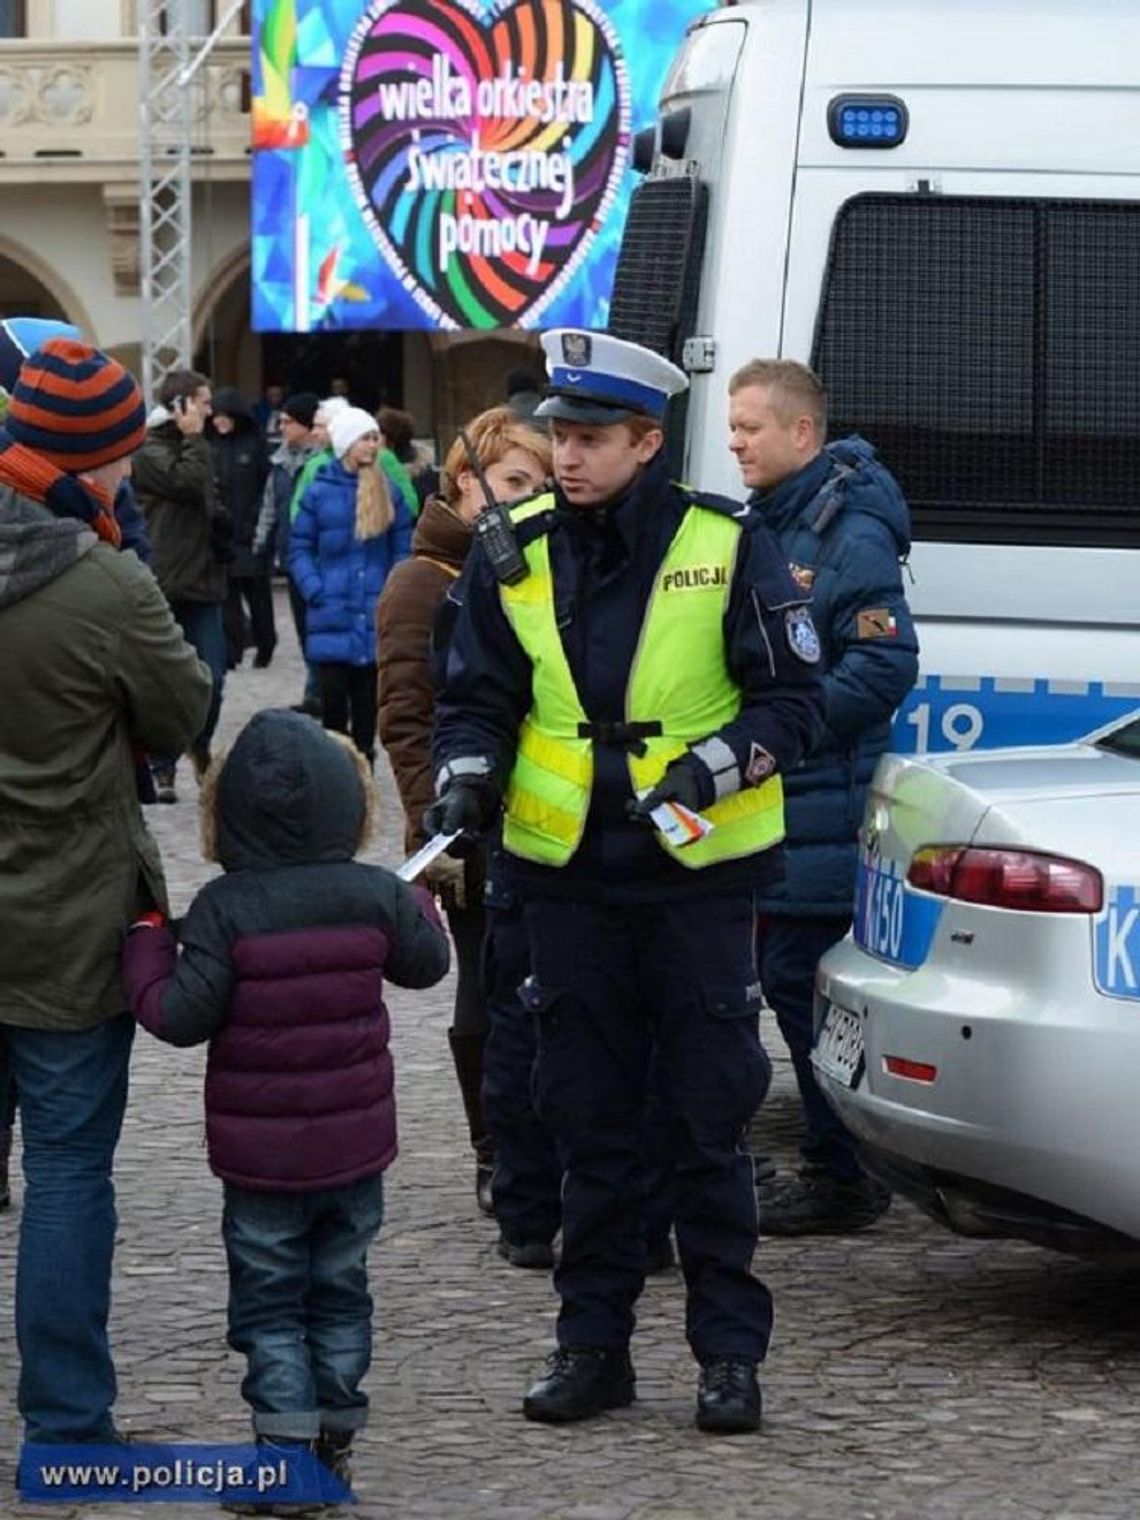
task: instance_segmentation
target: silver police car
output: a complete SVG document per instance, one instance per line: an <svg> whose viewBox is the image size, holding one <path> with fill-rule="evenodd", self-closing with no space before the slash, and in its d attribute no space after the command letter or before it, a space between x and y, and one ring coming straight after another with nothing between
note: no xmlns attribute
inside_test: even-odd
<svg viewBox="0 0 1140 1520"><path fill-rule="evenodd" d="M862 826L856 912L852 934L823 958L817 979L814 1065L827 1097L858 1139L871 1169L952 1229L967 1235L1018 1237L1075 1251L1130 1250L1140 1247L1140 713L1077 743L1054 747L915 757L884 756L876 772Z"/></svg>

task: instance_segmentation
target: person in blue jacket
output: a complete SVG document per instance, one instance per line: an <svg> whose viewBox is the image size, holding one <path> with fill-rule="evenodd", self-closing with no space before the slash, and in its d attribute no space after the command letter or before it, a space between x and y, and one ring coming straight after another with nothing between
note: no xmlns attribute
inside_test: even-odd
<svg viewBox="0 0 1140 1520"><path fill-rule="evenodd" d="M757 1167L761 1234L841 1233L867 1227L889 1207L890 1192L860 1166L854 1140L823 1097L812 1068L814 975L822 954L845 935L853 918L858 834L867 788L878 757L888 748L891 717L917 679L918 644L899 569L910 547L909 511L898 485L865 440L854 436L825 446L828 403L822 385L809 368L790 360L755 360L730 379L729 438L754 513L777 538L797 585L811 598L812 616L821 641L826 734L813 754L785 777L787 831L785 880L759 894L758 945L762 985L791 1053L804 1110L803 1168L791 1178Z"/></svg>
<svg viewBox="0 0 1140 1520"><path fill-rule="evenodd" d="M753 1432L762 1420L757 1372L771 1331L771 1295L751 1269L757 1229L751 1167L740 1141L767 1088L770 1069L759 1038L753 896L779 879L783 828L780 774L791 771L821 733L818 642L807 606L769 533L738 504L672 483L663 444L667 402L688 380L669 360L607 334L558 329L543 335L551 386L537 413L552 426L554 490L513 505L492 541L481 531L448 598L460 604L448 647L433 750L437 800L424 819L429 832L489 831L502 811L504 874L520 899L531 972L520 993L538 1031L534 1087L539 1114L551 1127L564 1168L557 1350L522 1402L526 1418L549 1423L577 1421L632 1402L636 1383L628 1349L647 1264L643 1138L652 1093L659 1099L674 1164L676 1240L686 1283L686 1337L700 1369L695 1420L703 1431ZM694 810L713 828L701 838Z"/></svg>
<svg viewBox="0 0 1140 1520"><path fill-rule="evenodd" d="M325 727L348 734L370 763L374 760L377 704L375 606L391 568L409 554L414 521L409 503L376 465L381 440L376 419L360 408L345 408L328 425L332 458L318 469L304 491L290 532L288 571L306 605L306 659L320 671L321 715Z"/></svg>

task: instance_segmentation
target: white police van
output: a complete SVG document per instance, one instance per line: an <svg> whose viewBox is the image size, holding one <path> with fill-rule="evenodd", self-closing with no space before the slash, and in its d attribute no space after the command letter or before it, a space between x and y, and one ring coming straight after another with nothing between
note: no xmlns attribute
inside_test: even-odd
<svg viewBox="0 0 1140 1520"><path fill-rule="evenodd" d="M693 385L674 445L677 466L699 487L739 495L739 476L727 449L727 381L749 357L782 355L812 362L830 390L833 436L862 432L901 481L913 511L910 597L921 627L922 676L896 721L895 748L907 751L1069 740L1140 704L1140 5L1135 0L745 0L724 4L692 25L665 85L658 126L635 142L635 161L646 176L634 195L615 282L610 329L664 351L689 368Z"/></svg>

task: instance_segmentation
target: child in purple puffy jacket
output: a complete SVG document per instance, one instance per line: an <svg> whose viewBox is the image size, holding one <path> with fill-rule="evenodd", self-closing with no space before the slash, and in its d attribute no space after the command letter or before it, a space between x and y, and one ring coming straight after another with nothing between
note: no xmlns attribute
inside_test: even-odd
<svg viewBox="0 0 1140 1520"><path fill-rule="evenodd" d="M160 1039L183 1047L210 1040L204 1100L210 1165L224 1183L223 1235L229 1266L228 1340L248 1361L242 1388L258 1440L311 1450L346 1482L350 1440L366 1421L368 1400L360 1385L371 1361L372 1332L365 1255L383 1220L382 1173L397 1153L396 1122L384 981L421 989L439 981L448 970L448 942L427 892L407 886L388 870L353 860L369 832L375 794L367 766L350 744L300 713L267 710L255 716L207 777L202 794L204 852L226 870L197 894L176 938L162 923L145 920L131 928L124 951L124 981L134 1016Z"/></svg>

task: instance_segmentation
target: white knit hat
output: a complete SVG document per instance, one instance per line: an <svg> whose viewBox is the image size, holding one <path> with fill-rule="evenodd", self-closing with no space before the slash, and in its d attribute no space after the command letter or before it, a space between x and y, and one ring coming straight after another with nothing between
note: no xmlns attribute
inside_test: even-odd
<svg viewBox="0 0 1140 1520"><path fill-rule="evenodd" d="M379 433L379 427L375 417L363 409L350 406L335 415L328 424L330 443L337 458L342 459L357 441L369 433Z"/></svg>
<svg viewBox="0 0 1140 1520"><path fill-rule="evenodd" d="M342 396L330 396L320 401L315 420L327 428L335 416L349 409L351 404L347 398Z"/></svg>

